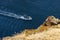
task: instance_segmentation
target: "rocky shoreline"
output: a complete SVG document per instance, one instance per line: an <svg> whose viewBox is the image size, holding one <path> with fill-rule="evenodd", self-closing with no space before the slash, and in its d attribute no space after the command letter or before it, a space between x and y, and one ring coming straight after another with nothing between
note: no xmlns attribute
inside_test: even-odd
<svg viewBox="0 0 60 40"><path fill-rule="evenodd" d="M30 29L32 30L27 29L22 32L23 33L19 33L16 35L15 33L15 35L11 37L7 36L9 37L4 37L3 40L60 40L60 20L59 19L54 17L55 16L48 16L44 23L41 25L36 29Z"/></svg>

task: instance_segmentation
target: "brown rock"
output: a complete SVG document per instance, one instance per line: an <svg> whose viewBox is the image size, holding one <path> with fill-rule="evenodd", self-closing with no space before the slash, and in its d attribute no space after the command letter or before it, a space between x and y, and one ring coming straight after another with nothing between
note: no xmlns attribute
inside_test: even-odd
<svg viewBox="0 0 60 40"><path fill-rule="evenodd" d="M49 26L56 25L60 23L60 20L58 19L53 16L49 16L45 21L43 24L44 25Z"/></svg>

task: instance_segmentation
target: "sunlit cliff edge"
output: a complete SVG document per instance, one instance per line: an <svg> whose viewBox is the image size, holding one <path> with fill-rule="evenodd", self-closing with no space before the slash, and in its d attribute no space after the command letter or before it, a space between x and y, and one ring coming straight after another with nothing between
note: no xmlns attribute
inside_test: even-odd
<svg viewBox="0 0 60 40"><path fill-rule="evenodd" d="M48 16L48 17L42 25L41 25L36 29L29 29L31 30L27 29L25 30L21 33L16 34L13 36L12 37L8 36L3 38L3 40L60 40L60 19L56 18L53 16Z"/></svg>

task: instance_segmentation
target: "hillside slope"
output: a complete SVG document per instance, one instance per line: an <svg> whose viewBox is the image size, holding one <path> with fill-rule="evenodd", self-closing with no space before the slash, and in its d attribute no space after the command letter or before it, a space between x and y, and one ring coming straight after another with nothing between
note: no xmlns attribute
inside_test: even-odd
<svg viewBox="0 0 60 40"><path fill-rule="evenodd" d="M53 16L49 16L42 25L41 25L36 29L30 29L32 30L27 29L22 32L23 33L15 34L14 36L10 37L4 37L3 40L60 40L60 20L56 18Z"/></svg>

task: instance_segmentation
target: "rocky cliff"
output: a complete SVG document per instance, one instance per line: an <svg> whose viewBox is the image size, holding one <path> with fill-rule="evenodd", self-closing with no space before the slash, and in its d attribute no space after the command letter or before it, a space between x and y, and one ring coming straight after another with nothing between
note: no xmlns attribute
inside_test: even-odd
<svg viewBox="0 0 60 40"><path fill-rule="evenodd" d="M36 29L30 29L32 30L27 29L23 31L23 32L18 34L11 37L4 37L3 40L60 40L60 20L59 19L54 17L55 16L49 16L42 25L41 25Z"/></svg>

